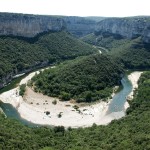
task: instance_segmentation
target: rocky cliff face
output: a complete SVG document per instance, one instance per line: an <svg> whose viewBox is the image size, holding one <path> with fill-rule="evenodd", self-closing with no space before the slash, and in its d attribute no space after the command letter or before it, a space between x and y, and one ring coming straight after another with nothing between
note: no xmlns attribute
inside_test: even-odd
<svg viewBox="0 0 150 150"><path fill-rule="evenodd" d="M18 14L8 13L0 13L0 35L11 35L29 37L33 37L38 34L43 32L50 31L59 31L63 29L65 29L69 32L78 37L80 37L91 33L95 31L97 33L103 33L105 32L119 35L126 38L135 38L139 36L142 36L144 42L150 43L150 17L140 17L118 18L107 18L109 19L98 17L100 18L93 18L91 19L87 17L73 17L57 16L53 16L31 15ZM103 20L98 23L97 24L97 19Z"/></svg>
<svg viewBox="0 0 150 150"><path fill-rule="evenodd" d="M96 23L96 21L88 19L89 18L79 17L70 17L56 16L52 16L32 15L18 14L8 13L0 13L0 35L11 35L29 37L33 37L38 34L43 32L50 31L59 31L63 29L65 29L69 32L78 37L83 36L90 33L94 32Z"/></svg>
<svg viewBox="0 0 150 150"><path fill-rule="evenodd" d="M68 31L74 35L78 37L84 36L93 32L94 32L96 24L96 21L94 20L89 19L85 17L63 17L63 18L66 23L66 27L67 31Z"/></svg>
<svg viewBox="0 0 150 150"><path fill-rule="evenodd" d="M140 36L142 37L144 42L150 42L150 17L133 17L129 18L111 18L100 21L97 25L95 29L95 32L100 34L105 32L119 35L123 37L131 39L131 38L135 38Z"/></svg>
<svg viewBox="0 0 150 150"><path fill-rule="evenodd" d="M19 14L1 13L0 14L0 35L11 35L20 36L29 37L33 37L39 33L47 31L58 31L62 30L63 27L64 29L65 24L64 20L60 18L56 17L46 16L28 15Z"/></svg>
<svg viewBox="0 0 150 150"><path fill-rule="evenodd" d="M150 22L148 22L147 25L146 30L144 30L143 35L143 41L147 43L150 43Z"/></svg>

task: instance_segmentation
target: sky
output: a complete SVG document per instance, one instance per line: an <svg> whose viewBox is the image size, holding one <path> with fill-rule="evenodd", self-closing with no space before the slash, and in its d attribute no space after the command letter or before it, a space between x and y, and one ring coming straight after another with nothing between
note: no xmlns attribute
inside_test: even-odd
<svg viewBox="0 0 150 150"><path fill-rule="evenodd" d="M20 13L31 14L52 15L56 15L75 16L97 16L114 17L118 17L137 16L150 15L150 0L0 0L0 12L7 12Z"/></svg>

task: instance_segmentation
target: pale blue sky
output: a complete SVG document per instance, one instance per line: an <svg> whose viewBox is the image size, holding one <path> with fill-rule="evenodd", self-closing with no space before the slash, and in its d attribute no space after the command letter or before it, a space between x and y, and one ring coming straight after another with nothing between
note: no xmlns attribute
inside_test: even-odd
<svg viewBox="0 0 150 150"><path fill-rule="evenodd" d="M34 14L55 15L59 15L78 16L98 16L119 17L131 16L144 15L150 15L150 0L0 0L0 12L13 12L30 14Z"/></svg>

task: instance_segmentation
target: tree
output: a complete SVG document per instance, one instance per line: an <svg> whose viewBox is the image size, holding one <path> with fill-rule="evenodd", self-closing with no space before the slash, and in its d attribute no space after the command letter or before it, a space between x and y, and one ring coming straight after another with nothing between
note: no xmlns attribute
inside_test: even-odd
<svg viewBox="0 0 150 150"><path fill-rule="evenodd" d="M86 102L91 102L92 100L92 94L89 90L86 94L85 98L86 100Z"/></svg>
<svg viewBox="0 0 150 150"><path fill-rule="evenodd" d="M62 92L61 97L61 99L65 101L70 100L70 94L66 92Z"/></svg>
<svg viewBox="0 0 150 150"><path fill-rule="evenodd" d="M21 86L20 84L20 89L19 94L20 96L24 96L26 87L26 84L22 84Z"/></svg>

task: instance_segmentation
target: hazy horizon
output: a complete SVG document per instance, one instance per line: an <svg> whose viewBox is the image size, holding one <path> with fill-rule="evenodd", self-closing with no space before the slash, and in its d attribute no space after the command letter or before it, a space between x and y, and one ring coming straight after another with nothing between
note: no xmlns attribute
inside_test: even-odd
<svg viewBox="0 0 150 150"><path fill-rule="evenodd" d="M107 0L81 0L83 1L75 0L77 1L71 0L73 1L67 0L39 0L31 0L28 2L24 0L0 0L0 12L29 14L40 15L46 15L67 16L72 16L89 17L93 16L94 17L122 17L143 16L150 16L149 1L147 0L137 0L139 1L133 0L121 0L123 1L117 0L111 0L113 1Z"/></svg>
<svg viewBox="0 0 150 150"><path fill-rule="evenodd" d="M64 17L62 16L69 17L96 17L109 18L120 18L133 17L150 17L150 15L144 15L130 16L120 16L122 17L116 16L79 16L75 15L77 16L73 15L72 16L66 15L58 15L44 14L39 14L27 13L13 12L0 12L1 13L15 14L19 14L28 15L32 15L45 16L60 16Z"/></svg>

